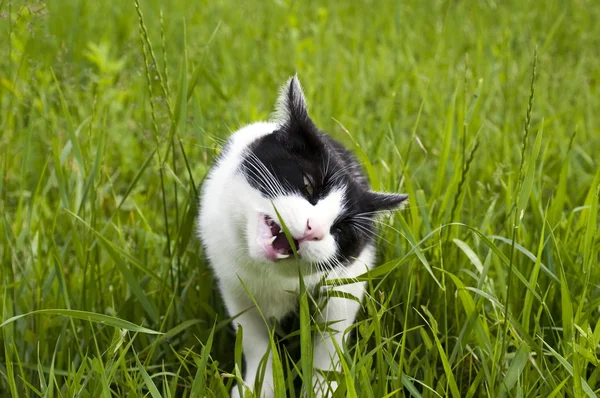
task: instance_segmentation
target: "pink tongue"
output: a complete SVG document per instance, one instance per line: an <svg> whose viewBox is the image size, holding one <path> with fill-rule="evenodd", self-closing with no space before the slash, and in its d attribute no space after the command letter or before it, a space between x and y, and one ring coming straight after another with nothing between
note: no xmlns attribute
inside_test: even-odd
<svg viewBox="0 0 600 398"><path fill-rule="evenodd" d="M276 236L276 239L272 242L272 247L277 251L284 254L291 254L293 253L291 249L291 247L284 233L281 233ZM294 240L294 243L297 248L298 244L296 240Z"/></svg>

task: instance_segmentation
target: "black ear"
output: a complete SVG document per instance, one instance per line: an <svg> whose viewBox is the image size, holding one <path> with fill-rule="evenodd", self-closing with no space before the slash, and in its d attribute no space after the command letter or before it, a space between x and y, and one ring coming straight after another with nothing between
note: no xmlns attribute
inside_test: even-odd
<svg viewBox="0 0 600 398"><path fill-rule="evenodd" d="M277 101L275 113L275 119L279 131L283 134L291 138L304 138L313 141L318 130L309 116L305 98L299 81L297 76L292 76L281 88L279 97Z"/></svg>
<svg viewBox="0 0 600 398"><path fill-rule="evenodd" d="M376 212L380 211L395 210L401 209L405 205L408 198L408 194L392 194L370 191L368 195L369 206L371 210Z"/></svg>
<svg viewBox="0 0 600 398"><path fill-rule="evenodd" d="M293 76L281 87L276 106L275 115L277 122L282 126L300 122L300 123L309 118L306 102L300 83L297 76Z"/></svg>

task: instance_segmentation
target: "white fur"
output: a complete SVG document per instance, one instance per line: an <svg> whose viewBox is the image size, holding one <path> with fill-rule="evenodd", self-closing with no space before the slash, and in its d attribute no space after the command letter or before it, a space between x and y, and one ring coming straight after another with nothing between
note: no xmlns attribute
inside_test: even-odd
<svg viewBox="0 0 600 398"><path fill-rule="evenodd" d="M239 168L246 150L253 141L274 131L278 123L254 123L232 134L224 155L211 170L203 187L198 220L198 227L207 255L216 277L230 316L241 315L233 322L243 328L243 349L246 360L244 383L252 389L261 360L269 348L269 341L267 321L272 317L280 319L297 308L297 296L292 292L299 292L298 267L302 270L308 290L314 288L324 275L327 279L354 278L373 266L374 258L374 248L368 245L359 256L357 261L348 266L335 268L326 275L319 271L312 262L334 257L336 249L334 238L328 232L335 219L344 207L344 190L335 190L314 206L302 197L292 195L280 196L271 201L261 196L258 191L249 185ZM299 242L299 250L303 260L270 261L263 255L258 226L262 215L266 214L277 221L274 205L292 234L299 237L305 230L308 218L321 224L327 232L322 240L314 241L308 240ZM339 370L339 362L332 338L341 346L344 331L354 322L359 305L356 301L339 298L331 298L319 318L328 321L340 321L330 327L338 333L316 335L314 364L317 369L330 370ZM273 397L273 375L269 356L263 382L262 397ZM364 293L364 283L347 284L334 289L351 294L361 300ZM326 385L317 371L313 382L318 396L328 396ZM246 288L256 301L257 309L247 293ZM240 396L235 386L231 396Z"/></svg>

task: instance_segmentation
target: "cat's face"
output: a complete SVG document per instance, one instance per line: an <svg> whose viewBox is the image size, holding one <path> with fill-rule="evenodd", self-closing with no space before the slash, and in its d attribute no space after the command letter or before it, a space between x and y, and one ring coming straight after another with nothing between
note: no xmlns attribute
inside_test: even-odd
<svg viewBox="0 0 600 398"><path fill-rule="evenodd" d="M281 261L294 257L293 244L301 261L306 262L315 270L324 270L342 266L360 254L367 244L373 241L375 234L375 218L379 212L399 208L406 199L406 195L377 193L370 190L369 185L359 165L353 155L339 144L318 130L308 115L301 88L296 78L292 78L283 88L278 103L278 123L275 131L258 139L249 146L241 165L241 171L250 187L258 194L251 197L253 211L248 216L246 228L247 243L250 256L256 260ZM282 230L280 219L284 222L292 238L291 243Z"/></svg>

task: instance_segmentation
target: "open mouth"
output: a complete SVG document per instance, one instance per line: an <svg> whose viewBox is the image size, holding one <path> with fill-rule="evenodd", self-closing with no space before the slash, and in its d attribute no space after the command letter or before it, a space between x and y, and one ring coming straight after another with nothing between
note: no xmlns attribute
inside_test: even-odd
<svg viewBox="0 0 600 398"><path fill-rule="evenodd" d="M262 215L260 222L260 228L267 256L272 260L285 259L293 255L294 251L283 230L269 215ZM295 248L297 253L299 242L295 239L293 239L294 250Z"/></svg>

